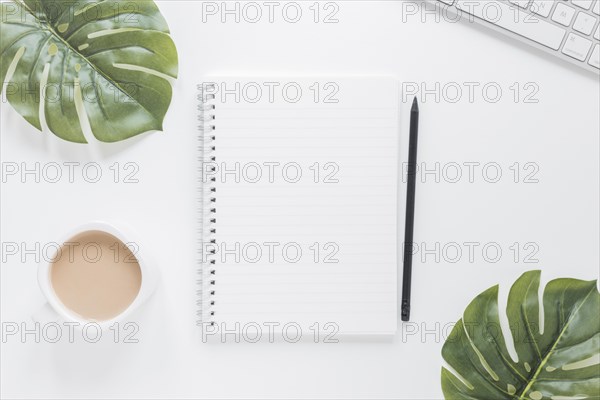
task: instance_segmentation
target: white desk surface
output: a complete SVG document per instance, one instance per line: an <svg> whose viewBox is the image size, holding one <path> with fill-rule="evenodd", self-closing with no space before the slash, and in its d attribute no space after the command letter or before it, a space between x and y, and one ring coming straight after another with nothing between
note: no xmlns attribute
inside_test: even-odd
<svg viewBox="0 0 600 400"><path fill-rule="evenodd" d="M435 15L409 16L402 23L403 3L392 1L338 1L337 24L313 23L310 2L301 2L305 16L296 24L287 23L276 12L275 23L221 22L216 16L201 24L202 2L166 1L158 3L169 24L180 56L180 73L163 133L151 133L124 143L94 148L71 144L40 134L4 103L1 112L1 157L3 163L99 162L105 175L114 162L138 164L137 184L113 183L108 177L93 185L76 176L75 183L24 183L12 178L2 185L1 242L48 244L79 223L96 219L126 221L142 234L141 240L153 249L163 275L155 296L136 315L139 343L83 342L35 343L31 336L24 342L12 335L1 344L1 393L3 398L311 398L371 398L440 399L441 346L448 329L473 297L496 283L501 283L501 297L523 271L542 268L544 280L566 276L587 279L598 278L600 100L598 79L518 43L463 23L435 22ZM195 322L195 163L196 86L204 74L295 75L380 74L396 76L402 81L446 88L446 96L437 103L431 94L422 103L419 157L430 169L439 161L442 175L438 184L430 174L418 187L415 241L433 249L439 242L441 257L415 255L413 282L413 323L399 326L399 334L390 341L346 340L336 344L318 343L202 344ZM29 316L45 302L36 284L36 261L8 257L1 267L1 322L30 323ZM409 104L402 106L401 151L405 162ZM486 100L481 91L486 83L503 89L497 104ZM503 251L497 263L485 258L481 248L490 243ZM461 100L451 104L455 86L465 89ZM498 166L503 175L498 183L487 183ZM526 103L523 97L534 89L537 103ZM470 183L467 165L480 162ZM465 242L478 242L471 260ZM453 263L455 242L465 253ZM465 81L477 86L471 102ZM461 166L462 180L453 184L457 164ZM526 183L526 174L535 170L536 183ZM533 263L524 262L528 254L537 248ZM521 174L515 179L513 164L518 163ZM403 216L404 198L400 197L399 212ZM520 99L514 100L515 88L520 87ZM514 243L521 249L515 260Z"/></svg>

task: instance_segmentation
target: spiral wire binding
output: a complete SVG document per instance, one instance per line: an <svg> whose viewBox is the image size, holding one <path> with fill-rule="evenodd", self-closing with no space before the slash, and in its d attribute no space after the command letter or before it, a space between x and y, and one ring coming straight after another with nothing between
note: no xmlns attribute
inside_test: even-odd
<svg viewBox="0 0 600 400"><path fill-rule="evenodd" d="M200 287L197 291L198 319L197 324L202 327L206 324L214 325L215 285L216 268L215 250L207 250L207 244L216 244L216 189L215 184L216 178L205 179L205 163L216 163L215 129L215 111L216 107L214 94L207 94L207 89L214 89L214 84L210 83L198 84L198 117L199 123L198 128L200 132L198 149L199 155L199 200L200 204L199 223L199 267L198 272L199 278L197 282Z"/></svg>

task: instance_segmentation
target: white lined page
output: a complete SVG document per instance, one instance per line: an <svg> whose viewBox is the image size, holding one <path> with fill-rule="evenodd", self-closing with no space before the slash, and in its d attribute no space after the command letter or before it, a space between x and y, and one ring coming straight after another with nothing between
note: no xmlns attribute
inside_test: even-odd
<svg viewBox="0 0 600 400"><path fill-rule="evenodd" d="M276 322L280 327L290 323L298 324L303 330L315 325L335 324L341 333L394 333L397 326L397 226L398 85L392 78L338 78L285 79L241 78L209 78L215 85L214 93L215 162L210 164L217 169L204 177L214 177L217 181L205 183L216 188L214 250L213 321L230 329L237 324Z"/></svg>

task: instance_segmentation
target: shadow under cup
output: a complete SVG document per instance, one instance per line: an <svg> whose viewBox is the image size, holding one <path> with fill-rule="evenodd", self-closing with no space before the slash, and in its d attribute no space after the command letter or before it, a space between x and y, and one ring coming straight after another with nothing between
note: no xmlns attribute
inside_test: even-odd
<svg viewBox="0 0 600 400"><path fill-rule="evenodd" d="M134 302L140 291L142 280L142 275L139 261L129 247L116 237L106 232L99 230L90 230L78 234L63 244L57 252L50 267L50 284L56 296L63 306L83 319L93 321L104 321L112 319L124 312Z"/></svg>

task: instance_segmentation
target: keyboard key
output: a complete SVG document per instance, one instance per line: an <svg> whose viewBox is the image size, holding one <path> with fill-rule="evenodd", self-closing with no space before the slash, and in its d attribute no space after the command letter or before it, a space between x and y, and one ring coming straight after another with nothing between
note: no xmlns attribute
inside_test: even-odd
<svg viewBox="0 0 600 400"><path fill-rule="evenodd" d="M600 15L600 0L598 2L597 0L592 10L595 14Z"/></svg>
<svg viewBox="0 0 600 400"><path fill-rule="evenodd" d="M550 15L554 2L545 0L534 0L531 9L534 13L543 17L547 17Z"/></svg>
<svg viewBox="0 0 600 400"><path fill-rule="evenodd" d="M572 3L577 6L586 10L589 10L593 2L593 0L572 0Z"/></svg>
<svg viewBox="0 0 600 400"><path fill-rule="evenodd" d="M559 3L556 7L552 17L552 20L561 24L565 26L570 26L576 10L571 7L564 5L566 4Z"/></svg>
<svg viewBox="0 0 600 400"><path fill-rule="evenodd" d="M505 29L530 39L538 43L556 50L558 50L565 35L565 30L552 23L536 18L528 13L515 8L507 3L495 0L487 0L483 2L476 3L470 0L462 1L458 0L456 4L457 8L464 12L472 14L477 17Z"/></svg>
<svg viewBox="0 0 600 400"><path fill-rule="evenodd" d="M589 61L589 64L599 69L600 69L600 45L597 44L594 49Z"/></svg>
<svg viewBox="0 0 600 400"><path fill-rule="evenodd" d="M600 40L600 26L598 26L594 35L594 37L596 40Z"/></svg>
<svg viewBox="0 0 600 400"><path fill-rule="evenodd" d="M511 3L516 5L522 8L527 8L531 0L509 0L510 2Z"/></svg>
<svg viewBox="0 0 600 400"><path fill-rule="evenodd" d="M590 35L592 32L597 20L596 18L590 15L580 11L573 26L573 29L586 35Z"/></svg>
<svg viewBox="0 0 600 400"><path fill-rule="evenodd" d="M570 33L563 48L562 52L567 55L580 61L585 61L591 47L592 43L591 41L573 33Z"/></svg>

